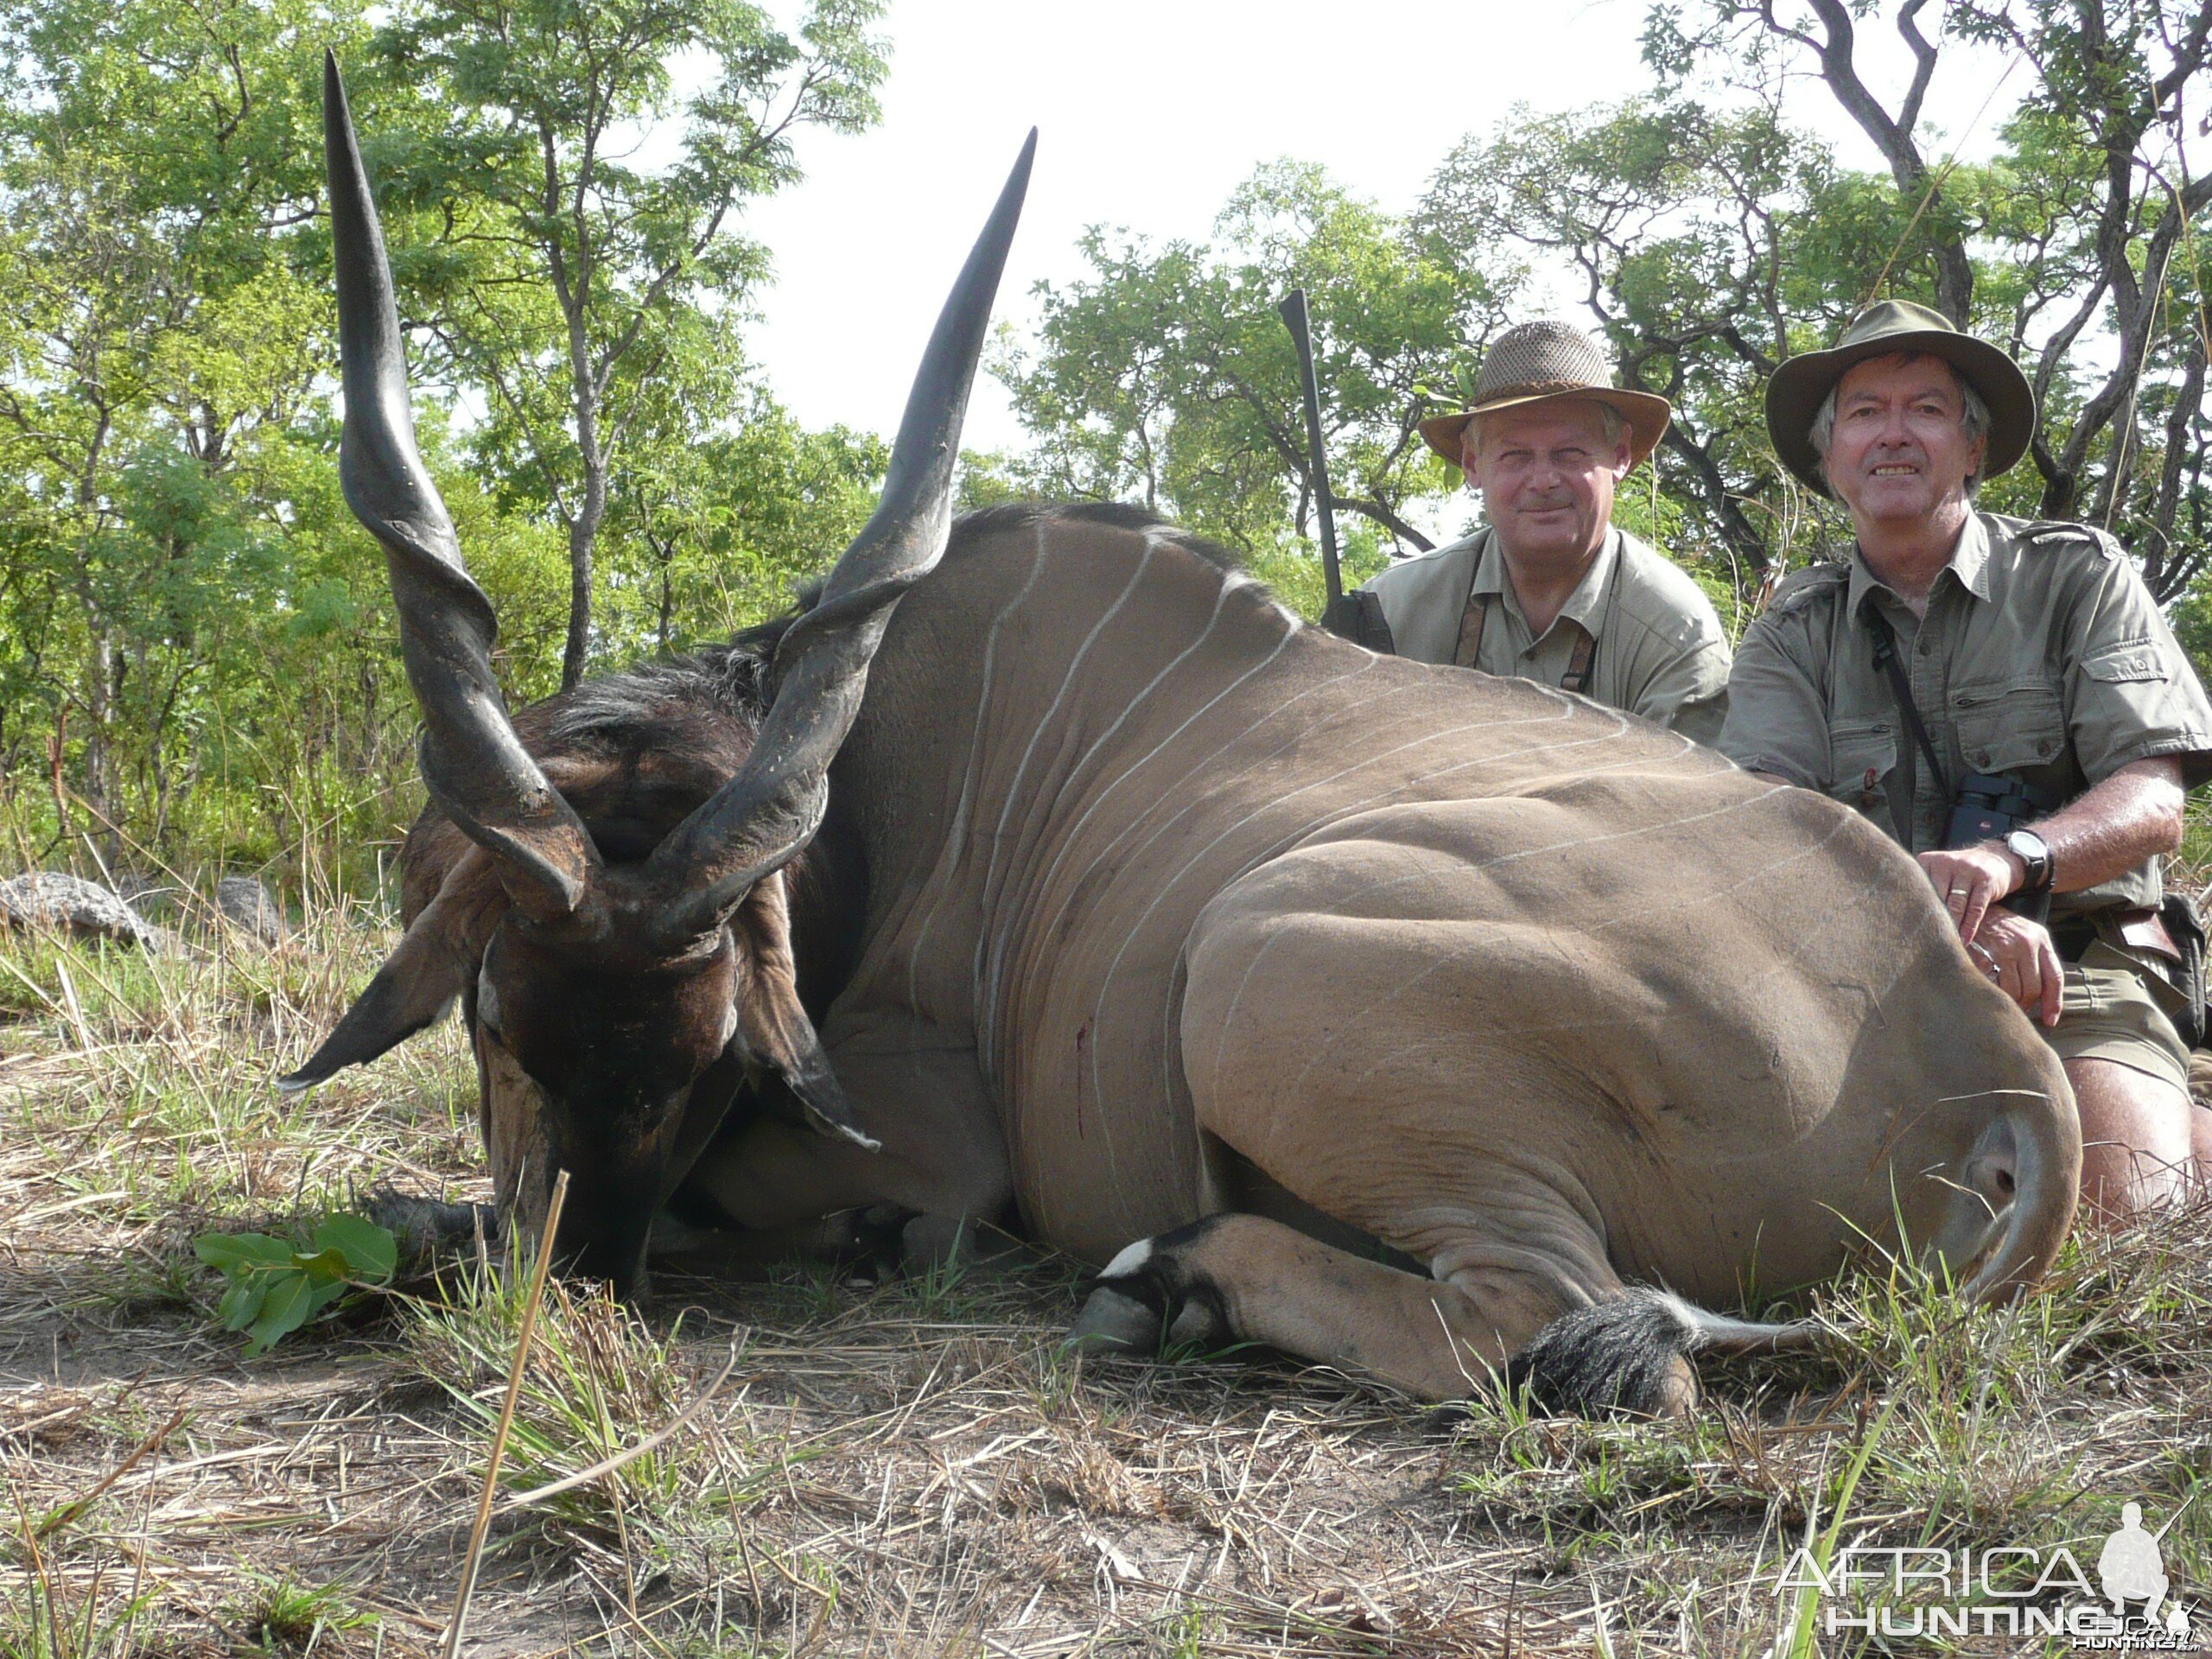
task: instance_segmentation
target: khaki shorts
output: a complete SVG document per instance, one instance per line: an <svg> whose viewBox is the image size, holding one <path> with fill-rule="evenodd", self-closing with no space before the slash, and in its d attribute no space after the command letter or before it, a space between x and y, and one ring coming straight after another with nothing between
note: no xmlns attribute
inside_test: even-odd
<svg viewBox="0 0 2212 1659"><path fill-rule="evenodd" d="M2156 976L2101 940L2089 944L2078 962L2067 967L2061 1017L2056 1027L2037 1027L2063 1060L2090 1058L2110 1061L2164 1081L2187 1094L2190 1054L2165 1009L2179 1003L2175 993Z"/></svg>

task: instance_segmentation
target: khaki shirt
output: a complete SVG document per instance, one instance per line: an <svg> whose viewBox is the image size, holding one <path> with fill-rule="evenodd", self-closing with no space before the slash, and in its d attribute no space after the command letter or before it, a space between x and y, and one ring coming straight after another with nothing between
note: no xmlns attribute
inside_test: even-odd
<svg viewBox="0 0 2212 1659"><path fill-rule="evenodd" d="M1849 563L1819 564L1789 577L1738 645L1721 749L1741 766L1831 794L1896 836L1890 802L1910 766L1911 852L1942 847L1950 805L1917 749L1884 671L1876 666L1866 616L1870 607L1888 620L1919 713L1953 789L1969 773L2004 773L2069 800L2129 762L2164 754L2181 758L2189 786L2212 774L2212 704L2133 566L2110 537L2075 524L2037 524L1976 512L1929 591L1924 619L1916 617L1855 551ZM2096 888L2055 895L2053 914L2158 906L2162 893L2156 859Z"/></svg>
<svg viewBox="0 0 2212 1659"><path fill-rule="evenodd" d="M1509 581L1495 535L1486 528L1461 541L1393 566L1364 584L1380 602L1399 655L1429 663L1452 664L1470 594L1492 598L1474 667L1485 672L1559 686L1585 633L1595 641L1587 693L1594 701L1666 724L1699 742L1717 741L1727 705L1730 652L1713 607L1688 575L1641 540L1613 527L1593 564L1541 638L1534 637Z"/></svg>

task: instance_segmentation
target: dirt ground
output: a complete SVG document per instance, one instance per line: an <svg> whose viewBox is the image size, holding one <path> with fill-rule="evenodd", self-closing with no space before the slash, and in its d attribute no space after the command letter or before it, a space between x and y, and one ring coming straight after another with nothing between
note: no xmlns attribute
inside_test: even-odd
<svg viewBox="0 0 2212 1659"><path fill-rule="evenodd" d="M2177 1593L2212 1607L2212 1503L2191 1502L2212 1460L2212 1216L2202 1210L2072 1247L2047 1295L1971 1315L1913 1274L1874 1261L1813 1299L1841 1338L1828 1358L1706 1368L1707 1405L1681 1426L1549 1421L1495 1404L1445 1415L1348 1379L1257 1356L1196 1356L1159 1365L1074 1360L1058 1344L1083 1281L1064 1263L887 1279L798 1266L748 1287L666 1280L646 1317L556 1286L548 1296L512 1431L463 1651L486 1655L1725 1655L2031 1651L2006 1637L1870 1647L1775 1588L1784 1560L1809 1541L2096 1548L2129 1499L2161 1523ZM450 1025L300 1101L270 1087L363 981L385 936L339 909L275 954L217 934L175 957L0 937L0 1656L434 1654L449 1625L526 1281L492 1249L397 1294L364 1295L257 1359L213 1319L221 1282L193 1257L200 1232L303 1228L383 1182L431 1196L482 1198L471 1068Z"/></svg>

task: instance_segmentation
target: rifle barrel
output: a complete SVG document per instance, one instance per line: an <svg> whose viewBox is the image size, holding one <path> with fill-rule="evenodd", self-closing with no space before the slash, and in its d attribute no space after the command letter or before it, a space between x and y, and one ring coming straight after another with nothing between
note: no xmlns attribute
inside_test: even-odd
<svg viewBox="0 0 2212 1659"><path fill-rule="evenodd" d="M2193 1491L2178 1510L2155 1533L2152 1535L2154 1543L2162 1541L2166 1533L2196 1500L2199 1491Z"/></svg>
<svg viewBox="0 0 2212 1659"><path fill-rule="evenodd" d="M1306 292L1296 288L1280 303L1278 309L1293 338L1298 356L1311 472L1311 483L1318 515L1325 583L1331 615L1340 610L1343 595L1336 532L1322 433Z"/></svg>

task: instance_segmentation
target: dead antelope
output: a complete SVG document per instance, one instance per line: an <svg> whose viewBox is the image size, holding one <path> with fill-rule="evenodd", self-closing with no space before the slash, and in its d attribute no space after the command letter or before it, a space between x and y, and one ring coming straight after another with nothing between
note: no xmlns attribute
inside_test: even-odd
<svg viewBox="0 0 2212 1659"><path fill-rule="evenodd" d="M331 121L346 365L348 497L390 549L435 806L406 940L302 1079L379 1052L459 994L472 1002L493 1163L505 1201L529 1211L556 1163L580 1184L561 1244L577 1267L633 1285L652 1215L679 1185L687 1214L772 1236L869 1205L1006 1225L1104 1268L1077 1332L1108 1346L1253 1339L1442 1399L1503 1366L1566 1403L1679 1410L1693 1389L1686 1354L1802 1338L1700 1309L1831 1274L1858 1241L1928 1252L1983 1298L2035 1280L2070 1224L2081 1145L2064 1075L2022 1014L1974 969L1911 859L1834 802L1761 781L1658 728L1531 684L1382 658L1305 626L1207 546L1127 509L1005 508L963 520L940 563L952 442L1020 170L931 342L878 517L808 607L693 669L633 675L510 724L485 664L492 623L409 443L399 341L365 185L334 92ZM723 1109L747 1065L784 1078L809 1114Z"/></svg>

